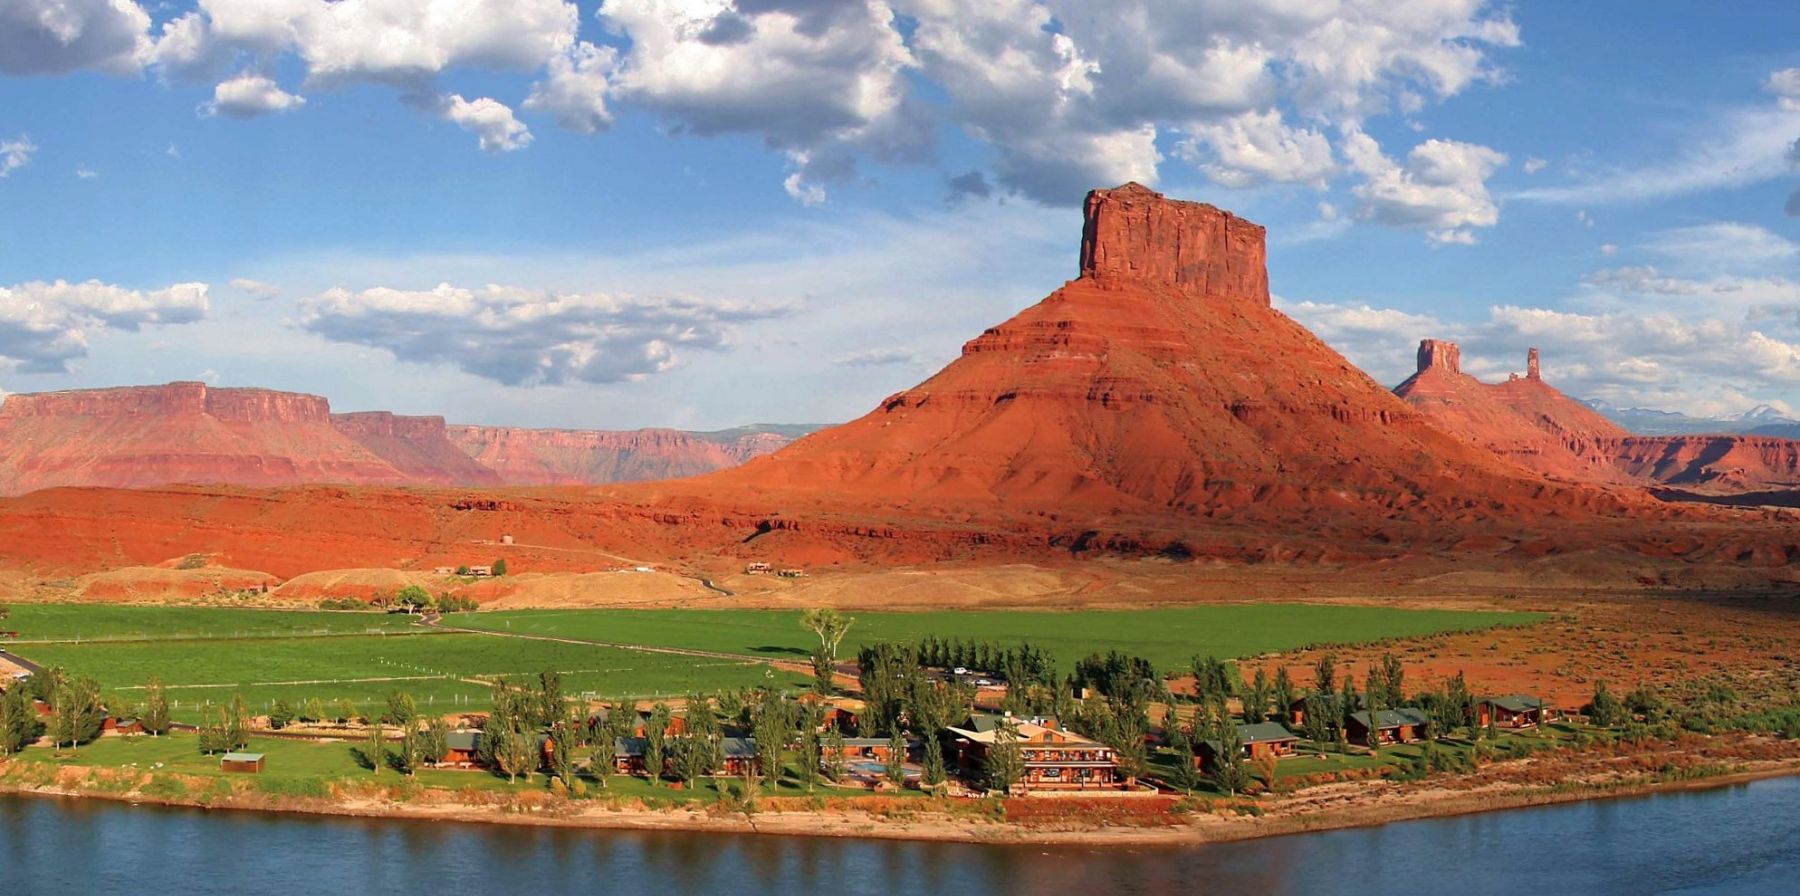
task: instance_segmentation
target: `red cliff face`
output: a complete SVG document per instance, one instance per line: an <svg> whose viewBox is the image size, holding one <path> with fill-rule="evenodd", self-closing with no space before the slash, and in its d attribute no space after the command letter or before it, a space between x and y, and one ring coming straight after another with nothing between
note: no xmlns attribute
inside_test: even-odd
<svg viewBox="0 0 1800 896"><path fill-rule="evenodd" d="M376 426L359 419L340 430L324 397L250 388L212 388L203 383L181 382L165 385L8 396L0 408L0 493L14 494L57 486L141 487L183 482L267 486L322 482L354 484L492 484L499 480L450 446L442 434L442 420L398 423L390 414Z"/></svg>
<svg viewBox="0 0 1800 896"><path fill-rule="evenodd" d="M507 483L542 485L613 483L678 478L726 469L785 446L791 439L774 433L753 433L724 441L711 440L700 434L666 429L649 429L613 432L605 431L551 430L461 425L449 427L448 436L466 455L495 472Z"/></svg>
<svg viewBox="0 0 1800 896"><path fill-rule="evenodd" d="M1170 199L1141 185L1130 183L1115 189L1091 191L1087 198L1080 256L1080 278L1106 284L1122 281L1151 284L1204 298L1270 304L1265 259L1265 229L1211 205Z"/></svg>
<svg viewBox="0 0 1800 896"><path fill-rule="evenodd" d="M1526 374L1488 385L1460 372L1456 344L1427 339L1421 343L1418 372L1394 391L1432 420L1433 424L1469 443L1492 450L1530 470L1556 478L1592 483L1672 486L1715 494L1800 487L1800 442L1780 438L1734 435L1636 436L1543 381L1538 349L1528 350Z"/></svg>
<svg viewBox="0 0 1800 896"><path fill-rule="evenodd" d="M1134 184L1090 194L1082 244L1082 275L1042 301L967 343L960 358L924 383L890 397L863 418L809 437L769 457L691 482L719 494L769 493L783 507L877 502L895 514L941 507L949 519L965 507L1043 513L1069 520L1171 515L1189 519L1289 519L1332 507L1327 525L1386 525L1371 520L1453 518L1472 502L1537 502L1543 481L1443 434L1302 327L1269 306L1261 228L1210 206L1169 200Z"/></svg>

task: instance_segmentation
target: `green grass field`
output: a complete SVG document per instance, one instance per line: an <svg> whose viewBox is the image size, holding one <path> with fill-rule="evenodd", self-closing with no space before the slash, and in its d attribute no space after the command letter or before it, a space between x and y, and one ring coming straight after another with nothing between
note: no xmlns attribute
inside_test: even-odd
<svg viewBox="0 0 1800 896"><path fill-rule="evenodd" d="M806 660L815 637L800 627L798 611L579 610L475 613L450 616L445 624L525 637L433 632L411 625L408 617L363 613L21 604L6 623L23 634L12 650L26 659L97 679L109 697L139 703L146 680L158 675L168 689L178 721L196 721L203 705L224 703L237 691L259 712L278 699L298 706L311 699L374 706L395 690L406 690L426 709L485 709L491 678L533 676L547 668L562 672L566 692L607 697L648 697L767 684L800 688L804 677L768 666L770 660ZM984 639L1010 645L1026 639L1051 653L1065 674L1083 655L1115 649L1150 658L1165 670L1180 671L1197 654L1237 658L1325 643L1352 643L1535 622L1537 614L1281 604L1233 604L1139 610L1068 612L1020 610L859 613L842 651L849 657L862 645L885 640L910 641L928 635ZM538 639L544 636L631 645L705 650L731 656L692 656Z"/></svg>
<svg viewBox="0 0 1800 896"><path fill-rule="evenodd" d="M226 608L119 606L100 604L12 604L9 617L0 624L0 630L17 630L22 641L81 639L85 640L184 637L246 638L250 637L361 633L404 630L412 626L413 617L362 612L297 611Z"/></svg>
<svg viewBox="0 0 1800 896"><path fill-rule="evenodd" d="M858 612L841 653L852 655L860 646L881 641L911 641L930 635L983 639L1011 646L1025 639L1052 654L1065 674L1082 656L1114 649L1146 657L1165 670L1184 669L1194 655L1238 658L1326 643L1355 643L1540 621L1542 614L1294 604L1218 604L1155 609L1065 612L1022 610L905 612ZM800 626L798 611L736 610L545 610L462 614L447 617L446 624L488 630L636 644L693 648L753 656L806 658L817 640Z"/></svg>
<svg viewBox="0 0 1800 896"><path fill-rule="evenodd" d="M175 639L113 643L67 643L24 645L19 653L43 665L61 665L75 675L95 677L109 696L141 703L141 685L154 675L163 680L178 720L196 720L203 705L224 703L237 691L259 712L278 698L297 706L312 697L331 703L345 698L362 706L375 705L395 690L405 690L425 709L485 709L489 695L488 681L495 677L527 678L549 668L562 672L565 690L572 694L647 697L770 683L799 687L801 676L772 669L765 663L650 653L616 648L468 634L417 634L290 638L264 637L249 641Z"/></svg>

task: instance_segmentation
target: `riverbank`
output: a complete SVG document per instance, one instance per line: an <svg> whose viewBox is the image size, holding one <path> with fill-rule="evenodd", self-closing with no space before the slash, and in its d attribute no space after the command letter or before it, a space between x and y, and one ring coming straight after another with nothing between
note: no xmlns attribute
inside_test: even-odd
<svg viewBox="0 0 1800 896"><path fill-rule="evenodd" d="M573 799L542 791L504 793L349 780L325 782L319 795L270 792L254 778L200 778L133 769L48 764L15 758L0 764L0 793L232 811L385 818L430 822L927 841L1133 847L1197 845L1655 793L1722 787L1767 778L1800 775L1800 743L1765 737L1686 737L1629 751L1611 749L1492 763L1473 773L1405 781L1377 779L1312 786L1295 792L1234 799L1173 798L1123 800L1074 797L995 800L947 800L874 796L772 797L746 801L650 806L634 800Z"/></svg>

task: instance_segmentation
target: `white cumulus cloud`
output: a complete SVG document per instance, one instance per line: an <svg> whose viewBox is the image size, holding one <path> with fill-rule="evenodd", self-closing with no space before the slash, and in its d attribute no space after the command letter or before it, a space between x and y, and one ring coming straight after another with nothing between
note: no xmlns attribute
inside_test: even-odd
<svg viewBox="0 0 1800 896"><path fill-rule="evenodd" d="M217 114L235 118L252 118L266 113L291 111L305 105L305 98L282 90L272 79L252 72L244 72L215 86L214 99L203 105L202 112L208 115Z"/></svg>
<svg viewBox="0 0 1800 896"><path fill-rule="evenodd" d="M179 283L159 290L143 291L91 280L77 284L59 280L52 282L32 281L0 289L0 363L25 373L67 372L70 361L87 356L89 332L104 330L136 331L147 325L192 323L204 317L209 307L206 283Z"/></svg>
<svg viewBox="0 0 1800 896"><path fill-rule="evenodd" d="M470 101L455 93L441 99L442 116L447 120L477 135L481 150L489 153L508 152L521 149L529 145L533 138L526 126L518 121L509 107L491 98L483 97Z"/></svg>
<svg viewBox="0 0 1800 896"><path fill-rule="evenodd" d="M736 325L792 314L793 304L777 302L749 302L610 295L598 293L571 294L493 285L476 290L441 284L428 292L377 287L354 292L338 287L303 302L301 327L329 340L384 349L403 361L447 365L507 385L555 385L567 382L608 383L639 379L677 367L681 351L722 349Z"/></svg>
<svg viewBox="0 0 1800 896"><path fill-rule="evenodd" d="M1433 243L1474 243L1473 229L1493 226L1498 220L1498 209L1485 181L1508 160L1504 153L1478 144L1432 139L1413 147L1402 166L1387 157L1373 138L1355 129L1344 136L1344 152L1350 164L1365 180L1351 190L1359 200L1358 216L1389 226L1425 230Z"/></svg>
<svg viewBox="0 0 1800 896"><path fill-rule="evenodd" d="M0 178L4 178L13 172L29 164L31 157L40 148L27 136L21 135L13 140L0 140Z"/></svg>
<svg viewBox="0 0 1800 896"><path fill-rule="evenodd" d="M150 48L148 33L151 21L147 12L134 0L6 0L0 3L0 73L23 75L52 75L87 69L116 74L135 74L140 68L140 56Z"/></svg>

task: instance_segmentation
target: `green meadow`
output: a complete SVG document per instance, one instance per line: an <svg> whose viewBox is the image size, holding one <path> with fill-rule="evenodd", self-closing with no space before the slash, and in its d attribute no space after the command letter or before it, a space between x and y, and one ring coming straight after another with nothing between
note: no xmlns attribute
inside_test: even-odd
<svg viewBox="0 0 1800 896"><path fill-rule="evenodd" d="M151 676L162 678L180 720L195 721L204 705L224 703L237 691L258 711L281 699L297 707L310 699L374 706L393 690L407 690L426 710L485 709L492 679L530 677L550 668L562 673L566 692L601 697L654 697L767 684L800 688L803 675L773 666L772 661L804 662L816 641L800 624L798 610L559 610L464 613L447 617L444 624L492 634L433 631L413 624L410 617L365 613L91 605L19 605L6 624L22 634L9 648L26 659L97 679L110 698L136 703ZM1069 611L1010 610L853 613L856 620L841 651L849 657L862 645L927 637L979 639L1010 645L1028 641L1052 654L1064 673L1088 653L1116 650L1148 658L1167 671L1181 671L1194 655L1240 658L1322 644L1349 644L1536 622L1536 614L1297 604L1216 604L1139 610ZM699 650L721 656L679 655L633 647Z"/></svg>
<svg viewBox="0 0 1800 896"><path fill-rule="evenodd" d="M1009 646L1026 640L1052 654L1064 672L1088 654L1116 650L1148 658L1164 670L1183 669L1196 654L1232 659L1323 644L1347 644L1532 623L1543 619L1541 614L1283 603L1279 604L1216 604L1136 610L1045 611L1025 610L858 612L841 652L850 656L863 645L884 641L915 641L927 635L992 641ZM689 648L752 656L806 658L817 641L799 625L799 611L757 610L632 610L551 610L456 614L446 618L446 624L485 630L633 644Z"/></svg>

